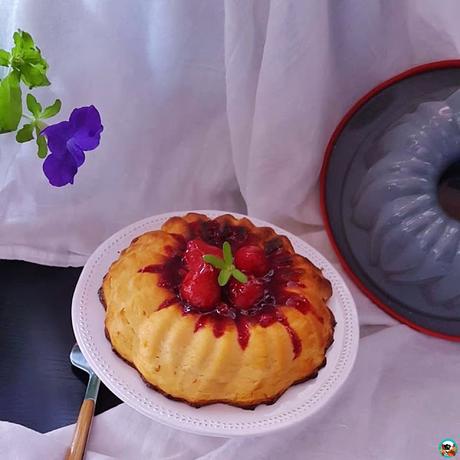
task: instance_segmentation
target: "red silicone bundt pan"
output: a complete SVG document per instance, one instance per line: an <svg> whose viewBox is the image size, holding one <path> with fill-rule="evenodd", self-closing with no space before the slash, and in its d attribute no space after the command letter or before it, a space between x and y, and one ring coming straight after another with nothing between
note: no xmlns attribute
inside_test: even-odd
<svg viewBox="0 0 460 460"><path fill-rule="evenodd" d="M330 241L344 269L359 288L379 307L394 318L423 333L448 340L460 341L460 305L445 311L432 307L428 303L423 306L418 294L410 295L413 286L392 286L384 281L384 275L379 273L378 267L363 262L367 242L359 238L352 239L347 236L358 232L353 226L350 215L350 205L347 201L347 186L351 188L350 181L359 181L356 164L360 161L361 151L368 138L379 136L378 130L399 118L401 114L412 112L420 103L436 100L441 100L460 88L460 60L445 60L421 65L410 69L378 85L356 102L348 111L335 129L326 148L320 179L322 215ZM405 294L405 299L400 298L400 293Z"/></svg>

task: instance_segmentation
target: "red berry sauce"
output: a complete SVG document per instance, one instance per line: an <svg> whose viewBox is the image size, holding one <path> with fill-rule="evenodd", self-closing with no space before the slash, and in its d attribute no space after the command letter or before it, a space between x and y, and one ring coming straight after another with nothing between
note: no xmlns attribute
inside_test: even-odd
<svg viewBox="0 0 460 460"><path fill-rule="evenodd" d="M181 304L184 315L196 315L195 332L206 326L211 327L216 338L221 337L232 323L236 326L238 334L238 341L242 349L246 348L250 339L251 326L257 324L264 328L276 323L281 324L289 334L295 359L301 353L302 345L296 332L290 325L286 317L278 306L291 306L303 314L314 313L308 300L301 296L288 292L286 288L296 286L305 287L299 281L302 271L294 268L292 264L292 255L283 249L281 239L277 236L266 242L260 240L255 234L249 233L245 227L226 225L221 225L215 220L190 223L191 239L199 238L211 245L221 248L224 242L229 241L234 255L241 246L252 245L258 245L264 248L265 253L268 263L268 270L264 275L257 278L263 284L264 292L260 300L250 308L245 310L232 305L228 298L226 285L221 291L221 302L207 311L202 311L184 302L180 295L180 286L187 272L183 257L186 246L184 239L180 236L176 236L181 243L179 249L175 252L170 251L170 258L163 264L149 265L141 269L141 273L157 273L161 275L157 285L169 289L173 295L161 304L159 309L166 308L175 304ZM322 318L315 315L322 323Z"/></svg>

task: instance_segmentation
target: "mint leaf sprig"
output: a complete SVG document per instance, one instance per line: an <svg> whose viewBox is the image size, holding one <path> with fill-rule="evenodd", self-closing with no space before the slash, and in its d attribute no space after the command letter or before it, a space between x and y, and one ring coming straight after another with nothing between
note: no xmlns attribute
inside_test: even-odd
<svg viewBox="0 0 460 460"><path fill-rule="evenodd" d="M207 254L203 256L203 260L211 265L216 268L220 270L218 277L218 284L222 287L226 285L232 276L241 283L245 283L249 280L246 275L235 267L234 263L234 257L233 257L230 244L227 242L223 242L223 259L211 254Z"/></svg>

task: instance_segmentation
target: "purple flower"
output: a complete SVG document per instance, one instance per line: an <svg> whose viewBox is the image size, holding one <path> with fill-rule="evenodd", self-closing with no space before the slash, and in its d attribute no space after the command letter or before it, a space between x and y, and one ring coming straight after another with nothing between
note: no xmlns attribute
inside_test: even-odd
<svg viewBox="0 0 460 460"><path fill-rule="evenodd" d="M100 135L103 129L99 112L93 105L86 107L77 108L72 111L69 121L64 121L47 127L40 133L47 137L48 147L51 152L46 158L43 165L43 170L51 185L59 187L73 182L78 169L85 161L85 151L89 151L94 149L100 144Z"/></svg>

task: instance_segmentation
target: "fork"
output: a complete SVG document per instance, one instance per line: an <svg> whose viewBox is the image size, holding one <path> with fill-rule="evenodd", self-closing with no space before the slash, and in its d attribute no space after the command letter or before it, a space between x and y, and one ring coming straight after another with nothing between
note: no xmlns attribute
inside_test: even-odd
<svg viewBox="0 0 460 460"><path fill-rule="evenodd" d="M78 345L79 344L75 344L72 349L70 355L70 361L74 366L83 370L89 374L89 378L84 400L81 406L72 442L66 456L66 460L79 460L83 459L94 413L95 405L99 389L100 381L85 359Z"/></svg>

